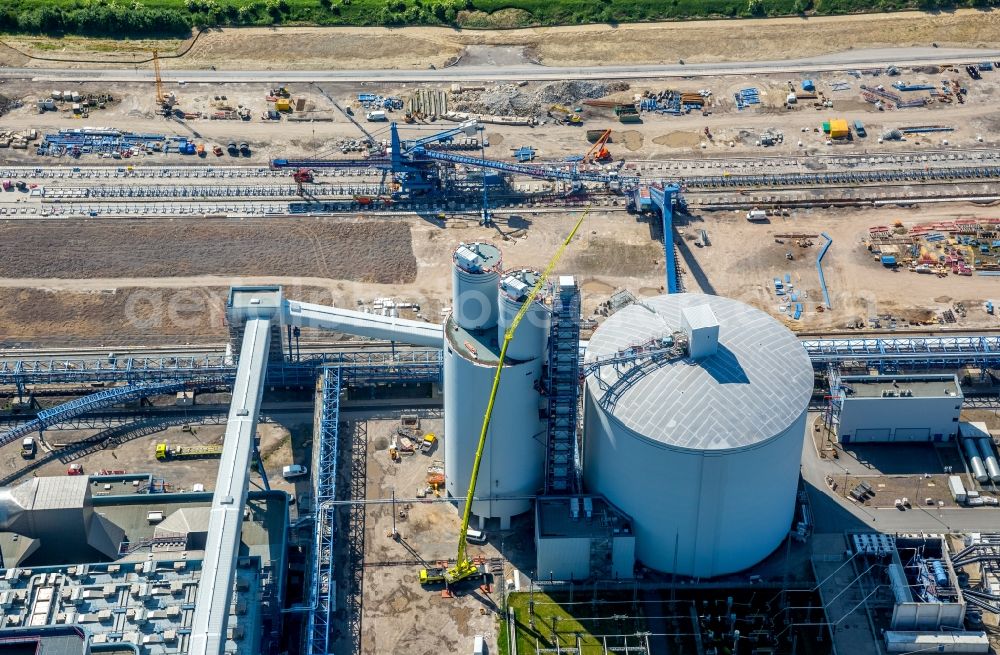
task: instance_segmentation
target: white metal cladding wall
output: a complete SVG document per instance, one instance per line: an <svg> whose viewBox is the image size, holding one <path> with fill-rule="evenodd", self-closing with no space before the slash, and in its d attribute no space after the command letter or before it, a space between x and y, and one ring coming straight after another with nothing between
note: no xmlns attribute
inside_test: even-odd
<svg viewBox="0 0 1000 655"><path fill-rule="evenodd" d="M536 540L536 557L537 579L544 581L551 579L556 580L586 580L590 574L590 561L591 541L590 537L550 537Z"/></svg>
<svg viewBox="0 0 1000 655"><path fill-rule="evenodd" d="M843 403L838 434L842 443L880 442L885 441L938 441L949 440L957 436L962 399L953 397L926 398L916 397L893 398L847 397Z"/></svg>
<svg viewBox="0 0 1000 655"><path fill-rule="evenodd" d="M465 271L453 264L453 308L456 322L465 329L483 329L495 326L497 322L498 312L497 302L499 273L495 271L475 273Z"/></svg>
<svg viewBox="0 0 1000 655"><path fill-rule="evenodd" d="M636 559L651 568L705 579L746 569L768 556L788 533L794 512L806 417L805 409L785 431L758 445L743 450L711 451L667 447L634 433L597 406L588 386L585 403L585 480L588 492L604 494L610 502L632 517L636 543Z"/></svg>
<svg viewBox="0 0 1000 655"><path fill-rule="evenodd" d="M965 603L933 603L909 602L907 603L897 603L894 607L891 623L891 630L922 630L935 631L944 628L959 628L963 625L965 614Z"/></svg>
<svg viewBox="0 0 1000 655"><path fill-rule="evenodd" d="M540 358L531 361L506 367L501 380L477 482L476 497L533 495L542 487L544 470L544 426L538 415L539 394L535 387L540 378L542 365ZM495 371L495 367L477 364L463 357L446 344L444 359L445 443L446 489L451 496L462 499L466 496L477 445ZM473 513L481 517L506 519L531 509L530 500L474 501Z"/></svg>
<svg viewBox="0 0 1000 655"><path fill-rule="evenodd" d="M632 578L634 574L635 556L635 536L622 536L620 535L613 539L612 546L612 577L615 579L627 579Z"/></svg>
<svg viewBox="0 0 1000 655"><path fill-rule="evenodd" d="M508 356L515 359L524 360L543 357L549 330L551 317L549 310L537 298L522 319L515 334L508 347ZM498 338L502 341L505 331L520 310L523 303L513 300L504 293L499 292L499 309Z"/></svg>

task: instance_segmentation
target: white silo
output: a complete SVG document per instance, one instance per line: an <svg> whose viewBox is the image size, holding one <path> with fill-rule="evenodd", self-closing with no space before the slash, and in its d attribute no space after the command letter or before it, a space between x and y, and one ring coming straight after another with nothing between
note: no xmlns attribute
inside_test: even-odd
<svg viewBox="0 0 1000 655"><path fill-rule="evenodd" d="M453 254L453 311L458 324L467 329L484 329L494 327L497 323L498 308L497 304L499 273L502 263L501 251L495 246L487 243L476 242L465 244L460 244Z"/></svg>
<svg viewBox="0 0 1000 655"><path fill-rule="evenodd" d="M793 519L808 404L813 388L813 370L806 352L792 332L763 312L733 300L697 294L676 294L656 297L626 307L607 319L590 338L584 362L594 362L630 349L664 349L667 344L698 343L693 358L685 346L673 354L600 367L585 382L584 474L588 492L600 493L633 519L637 560L654 569L704 579L744 570L768 556L788 534Z"/></svg>
<svg viewBox="0 0 1000 655"><path fill-rule="evenodd" d="M508 346L507 357L519 360L526 360L543 357L550 326L551 314L544 304L545 293L540 293L523 317L512 340ZM514 269L503 273L500 280L499 293L499 313L498 338L502 339L519 311L540 277L540 272L528 269Z"/></svg>
<svg viewBox="0 0 1000 655"><path fill-rule="evenodd" d="M501 380L478 476L476 497L484 499L473 503L472 512L481 519L499 518L502 530L509 528L511 517L529 510L532 503L525 497L535 495L543 485L544 463L544 424L539 415L544 339L533 354L525 344L537 342L534 336L519 347L517 358L509 352ZM446 491L452 497L461 501L466 497L482 424L492 385L504 327L498 326L464 327L458 319L460 302L445 324L444 369ZM510 296L501 292L507 299L500 304L502 318L504 305L513 306ZM532 326L526 317L518 332Z"/></svg>

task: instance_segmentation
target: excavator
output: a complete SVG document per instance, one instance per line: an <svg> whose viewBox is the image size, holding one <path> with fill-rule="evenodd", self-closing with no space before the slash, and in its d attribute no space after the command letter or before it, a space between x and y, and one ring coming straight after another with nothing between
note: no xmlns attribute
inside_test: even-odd
<svg viewBox="0 0 1000 655"><path fill-rule="evenodd" d="M419 580L422 586L442 582L451 585L475 576L487 574L485 567L470 560L467 553L467 536L479 470L486 443L487 436L502 373L507 350L521 321L539 293L589 213L590 207L588 206L553 256L504 334L490 394L485 412L474 461L459 533L458 551L455 565L450 568L444 566L424 568L419 572Z"/></svg>
<svg viewBox="0 0 1000 655"><path fill-rule="evenodd" d="M548 116L569 125L582 125L582 118L575 112L567 107L557 104L553 104L548 112Z"/></svg>
<svg viewBox="0 0 1000 655"><path fill-rule="evenodd" d="M611 155L606 146L611 137L612 129L606 129L584 156L582 162L586 163L603 162L611 159Z"/></svg>

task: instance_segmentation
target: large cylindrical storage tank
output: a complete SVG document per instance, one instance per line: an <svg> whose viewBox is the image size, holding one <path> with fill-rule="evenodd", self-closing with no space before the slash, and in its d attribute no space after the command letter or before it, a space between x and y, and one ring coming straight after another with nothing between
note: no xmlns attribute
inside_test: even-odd
<svg viewBox="0 0 1000 655"><path fill-rule="evenodd" d="M986 470L985 466L975 439L969 438L963 438L961 440L964 451L968 459L969 465L973 475L978 482L983 483L987 482L990 478Z"/></svg>
<svg viewBox="0 0 1000 655"><path fill-rule="evenodd" d="M550 311L544 305L545 293L539 293L522 319L513 338L508 346L507 357L522 361L540 357L544 355L551 319ZM517 269L504 272L501 276L499 288L499 308L498 339L502 341L506 332L540 277L540 272L528 269Z"/></svg>
<svg viewBox="0 0 1000 655"><path fill-rule="evenodd" d="M478 478L476 496L485 499L473 503L472 512L481 519L500 518L501 529L508 529L511 517L530 510L531 502L523 497L534 495L543 486L544 464L544 425L539 416L540 395L539 388L543 361L541 357L520 361L508 357L496 399ZM451 316L445 325L444 366L445 438L445 484L448 495L460 501L460 509L467 494L482 424L492 385L499 353L496 329L472 331L462 329Z"/></svg>
<svg viewBox="0 0 1000 655"><path fill-rule="evenodd" d="M788 534L793 520L808 404L813 389L813 369L804 348L790 331L765 313L734 300L697 294L675 294L651 298L618 311L598 328L589 341L585 361L592 362L638 346L663 350L668 343L695 343L701 358L692 360L688 350L622 365L600 367L585 380L584 476L588 492L600 493L633 519L636 559L653 569L704 579L740 571L756 564L773 552Z"/></svg>
<svg viewBox="0 0 1000 655"><path fill-rule="evenodd" d="M976 438L978 446L980 452L987 471L992 481L996 482L1000 481L1000 467L994 454L992 438L987 437Z"/></svg>
<svg viewBox="0 0 1000 655"><path fill-rule="evenodd" d="M458 324L465 329L487 329L496 326L498 313L498 286L502 261L501 251L493 244L475 242L466 244L460 244L453 254L453 313Z"/></svg>

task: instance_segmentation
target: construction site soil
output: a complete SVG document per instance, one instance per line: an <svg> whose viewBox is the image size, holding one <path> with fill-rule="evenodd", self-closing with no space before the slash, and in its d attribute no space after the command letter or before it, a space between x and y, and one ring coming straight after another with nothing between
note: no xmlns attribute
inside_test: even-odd
<svg viewBox="0 0 1000 655"><path fill-rule="evenodd" d="M75 263L57 270L59 277L16 277L38 270L27 254L15 253L23 269L8 260L0 263L8 277L0 279L0 345L109 345L218 342L225 340L224 303L229 284L282 284L288 298L352 308L370 304L377 297L391 297L420 306L405 316L437 323L451 305L451 252L461 242L489 241L503 249L505 267L542 267L579 217L576 211L549 213L527 211L519 215L499 216L497 227L485 228L468 217L452 217L442 222L415 217L386 218L360 225L348 219L317 219L130 221L131 257L108 255L97 275ZM678 225L678 264L686 290L726 295L756 306L786 322L792 330L839 330L857 326L890 328L949 329L1000 328L997 317L982 310L984 300L997 298L995 277L938 277L885 269L862 246L870 227L902 220L909 223L992 215L994 211L959 204L908 209L800 209L763 225L747 223L742 212L699 213ZM602 304L620 287L642 296L663 294L665 269L659 224L620 212L592 212L555 273L576 275L583 290L583 316L602 320ZM183 276L173 265L190 241L161 241L164 224L180 232L211 234L209 241L192 246L203 274ZM785 298L774 296L773 279L787 274L805 309L799 322L791 319ZM833 307L824 309L815 263L823 231L835 240L823 263ZM47 237L49 222L18 223L19 232L1 232L7 245ZM243 258L266 261L270 275L238 274L231 267ZM338 240L332 227L340 220L344 227L364 226L365 241ZM409 261L409 278L399 282L364 282L364 277L398 272ZM45 242L60 245L82 239L69 221L60 222L64 237ZM959 302L968 310L953 323L938 323ZM315 256L302 249L319 249L333 265L322 271ZM288 234L310 233L319 241L302 240L289 247ZM276 240L264 250L246 248L244 242L267 243L263 234ZM700 248L693 245L701 229L707 232L710 245ZM243 240L220 236L234 226ZM808 239L781 238L788 234L817 235ZM394 250L390 234L402 236ZM90 235L91 223L78 224ZM96 247L86 256L101 257Z"/></svg>
<svg viewBox="0 0 1000 655"><path fill-rule="evenodd" d="M676 63L680 58L688 62L745 61L794 58L862 48L925 46L935 43L942 47L993 47L1000 43L1000 11L960 10L944 14L909 12L852 16L675 22L610 26L606 24L488 31L425 27L393 28L320 28L310 27L217 29L204 33L181 59L164 59L165 69L209 68L254 70L420 68L482 63L476 46L495 46L504 55L498 63L538 63L554 66ZM4 41L24 53L63 61L34 60L6 47L1 59L11 66L68 67L92 68L107 60L109 66L131 65L133 59L146 59L154 46L163 54L186 51L191 40L137 41L17 36ZM384 47L390 39L394 47Z"/></svg>
<svg viewBox="0 0 1000 655"><path fill-rule="evenodd" d="M8 223L0 226L0 277L22 276L28 270L38 277L65 278L113 277L126 272L133 277L161 277L218 274L229 275L303 275L379 283L412 282L416 273L409 228L403 223L358 222L341 219L263 219L259 220L156 221L47 221L43 223Z"/></svg>

